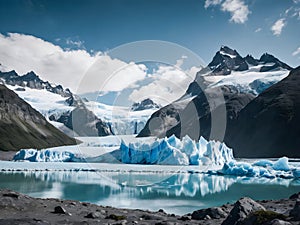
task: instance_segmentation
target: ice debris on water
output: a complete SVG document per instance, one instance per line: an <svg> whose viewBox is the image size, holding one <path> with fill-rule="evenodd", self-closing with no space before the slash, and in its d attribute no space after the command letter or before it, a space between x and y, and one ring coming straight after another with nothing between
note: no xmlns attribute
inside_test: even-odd
<svg viewBox="0 0 300 225"><path fill-rule="evenodd" d="M277 178L275 177L288 178L300 178L300 169L292 168L289 164L288 157L281 157L277 161L273 162L270 160L263 159L256 162L252 164L243 162L232 161L224 164L222 169L217 171L219 174L226 175L243 176L254 177Z"/></svg>

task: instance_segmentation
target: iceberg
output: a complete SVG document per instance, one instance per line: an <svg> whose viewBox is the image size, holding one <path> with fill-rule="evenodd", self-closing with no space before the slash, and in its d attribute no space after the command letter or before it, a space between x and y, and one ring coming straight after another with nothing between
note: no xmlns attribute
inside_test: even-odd
<svg viewBox="0 0 300 225"><path fill-rule="evenodd" d="M75 155L75 154L70 152L64 151L62 152L49 149L46 149L39 151L35 149L22 149L16 153L13 159L15 161L20 161L39 162L73 162L80 161Z"/></svg>
<svg viewBox="0 0 300 225"><path fill-rule="evenodd" d="M199 141L194 141L188 136L183 137L182 140L173 135L173 136L160 139L148 138L134 138L128 139L124 138L119 142L109 147L103 138L100 144L91 142L91 144L95 146L95 151L101 152L96 148L111 148L115 147L118 149L96 156L92 157L82 152L77 155L75 149L62 147L45 149L39 151L34 149L23 149L16 153L13 159L15 161L48 162L98 162L111 163L140 164L178 165L192 165L223 166L223 164L234 160L232 149L228 148L225 144L217 141L208 141L201 137ZM80 145L83 150L85 145Z"/></svg>
<svg viewBox="0 0 300 225"><path fill-rule="evenodd" d="M272 167L274 170L285 171L290 171L290 167L288 163L288 159L287 157L283 157L281 158L272 165Z"/></svg>
<svg viewBox="0 0 300 225"><path fill-rule="evenodd" d="M273 162L269 160L264 159L259 161L252 164L243 162L232 161L228 163L225 162L222 169L217 171L218 174L240 176L254 177L277 178L275 177L286 178L300 178L300 168L292 168L289 164L287 157L281 157L277 161Z"/></svg>
<svg viewBox="0 0 300 225"><path fill-rule="evenodd" d="M183 137L181 141L173 135L170 138L166 137L162 139L158 139L153 142L144 142L141 140L134 142L126 143L122 141L119 149L121 157L120 160L122 163L135 164L150 164L173 165L222 165L226 162L229 162L234 160L232 149L228 148L225 144L217 141L207 141L202 136L198 142L193 140L188 136Z"/></svg>

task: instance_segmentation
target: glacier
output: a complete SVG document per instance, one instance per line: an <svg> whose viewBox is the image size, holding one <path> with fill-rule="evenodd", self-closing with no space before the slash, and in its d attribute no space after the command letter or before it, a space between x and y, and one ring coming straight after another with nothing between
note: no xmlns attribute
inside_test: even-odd
<svg viewBox="0 0 300 225"><path fill-rule="evenodd" d="M64 147L44 149L39 151L34 149L22 149L14 155L13 160L18 161L43 162L82 162L86 161L95 162L103 162L108 159L107 155L113 155L119 162L127 164L149 164L172 165L222 165L227 162L234 160L232 149L228 148L225 144L217 141L207 141L202 136L198 142L193 140L188 136L183 137L182 140L178 139L174 135L168 138L166 137L162 139L146 138L122 138L119 142L109 146L111 148L115 147L114 151L108 152L96 157L95 155L92 157L79 152L75 152L74 148L68 147ZM101 144L96 144L98 148L107 148L107 144L105 141ZM87 146L90 144L83 144L81 146ZM111 163L112 161L105 161Z"/></svg>
<svg viewBox="0 0 300 225"><path fill-rule="evenodd" d="M178 139L174 134L170 137L166 137L162 139L158 139L155 141L150 143L139 141L127 143L122 140L119 150L121 154L120 161L124 163L145 164L177 165L221 165L234 159L232 149L228 148L225 144L217 141L207 141L202 136L198 142L193 140L188 136L183 137L182 140Z"/></svg>
<svg viewBox="0 0 300 225"><path fill-rule="evenodd" d="M197 141L192 140L188 135L179 140L176 136L166 137L161 139L153 137L143 138L136 138L132 135L123 135L125 136L91 137L86 137L82 139L83 143L73 146L64 146L39 150L33 149L22 149L16 153L13 160L20 162L76 162L77 165L84 169L86 162L95 163L88 165L96 168L101 165L115 165L112 163L118 163L118 169L122 165L130 168L136 164L144 165L148 164L145 170L156 171L156 167L167 165L173 171L181 170L190 173L207 173L213 175L242 177L264 179L276 179L280 178L287 179L300 179L300 169L299 162L294 160L289 160L286 156L276 160L272 159L262 159L258 160L242 159L235 159L233 155L233 150L229 148L223 143L216 141L208 141L202 137Z"/></svg>

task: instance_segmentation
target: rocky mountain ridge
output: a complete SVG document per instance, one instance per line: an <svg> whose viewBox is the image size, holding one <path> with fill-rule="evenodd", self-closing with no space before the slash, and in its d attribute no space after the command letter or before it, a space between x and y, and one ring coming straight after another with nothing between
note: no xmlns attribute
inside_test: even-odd
<svg viewBox="0 0 300 225"><path fill-rule="evenodd" d="M38 112L16 94L5 86L0 84L0 140L1 138L0 146L0 150L10 151L11 150L18 150L21 148L34 148L38 149L63 145L69 145L76 144L75 139L69 137L54 127Z"/></svg>
<svg viewBox="0 0 300 225"><path fill-rule="evenodd" d="M139 133L138 137L151 136L156 136L161 137L175 135L180 138L188 135L197 141L202 135L205 139L224 141L228 146L233 147L234 151L236 157L279 157L285 155L291 157L300 157L300 152L295 150L296 146L300 146L297 141L299 132L295 125L287 125L288 121L292 121L298 124L298 106L297 95L300 100L300 92L296 81L295 70L293 70L288 77L281 81L279 81L282 77L281 72L288 74L290 67L273 56L265 53L259 60L255 59L249 55L242 59L238 52L227 47L221 47L210 64L205 68L198 72L194 82L191 83L187 91L186 95L171 104L164 107L155 112L148 121L143 130ZM253 74L257 77L262 76L262 80L254 80L262 85L259 87L262 93L257 96L246 88L241 89L239 84L243 82L250 86L248 80ZM225 78L230 75L232 79L238 79L234 83L227 82L226 85L209 85L206 79L215 76ZM292 133L290 140L292 144L282 141L275 141L272 136L272 129L279 129L276 140L285 140L291 131ZM272 82L263 77L265 74L270 75L271 72L271 78L276 78ZM265 119L258 120L260 113L265 114ZM277 142L281 142L280 147L274 148ZM276 82L282 88L276 88ZM266 100L259 96L268 96ZM295 82L286 82L286 80L292 80ZM240 75L244 80L239 80ZM248 76L245 83L245 75ZM280 75L277 79L278 70ZM274 110L269 112L268 108ZM256 132L262 135L255 135ZM292 90L287 93L287 89ZM270 99L274 99L273 103ZM256 148L255 152L252 148ZM254 135L249 137L249 134ZM286 145L286 150L283 149Z"/></svg>

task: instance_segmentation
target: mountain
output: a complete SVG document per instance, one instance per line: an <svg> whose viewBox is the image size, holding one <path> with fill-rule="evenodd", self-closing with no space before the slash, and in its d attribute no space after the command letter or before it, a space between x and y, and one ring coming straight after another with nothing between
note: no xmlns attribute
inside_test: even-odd
<svg viewBox="0 0 300 225"><path fill-rule="evenodd" d="M300 157L300 100L300 66L290 72L289 76L284 79L263 92L246 106L240 113L237 119L231 125L230 129L231 131L225 139L226 143L235 149L236 155L238 157L247 157L251 151L251 157L279 157L283 155L286 155L290 157Z"/></svg>
<svg viewBox="0 0 300 225"><path fill-rule="evenodd" d="M21 148L34 148L38 149L57 146L64 145L72 145L76 144L75 139L69 137L54 127L38 112L11 90L9 90L5 85L0 85L0 140L1 138L0 149L5 151L12 150L18 150Z"/></svg>
<svg viewBox="0 0 300 225"><path fill-rule="evenodd" d="M160 108L160 106L154 102L152 102L154 101L148 98L144 99L143 101L134 103L131 108L131 110L136 111L138 111L150 109L155 109L156 107L156 109Z"/></svg>
<svg viewBox="0 0 300 225"><path fill-rule="evenodd" d="M48 91L53 93L58 94L64 97L71 97L72 95L71 91L68 89L64 90L62 86L60 85L55 85L51 84L47 81L44 81L40 79L38 75L37 75L32 71L24 75L20 76L13 70L14 71L6 72L1 72L0 70L0 79L4 80L4 82L8 85L24 87L28 87L34 89L44 89Z"/></svg>
<svg viewBox="0 0 300 225"><path fill-rule="evenodd" d="M94 136L105 136L111 134L109 126L89 110L86 108L85 103L80 97L72 93L69 89L65 89L60 85L55 85L41 79L33 71L21 76L14 71L8 72L0 72L0 78L9 88L13 90L22 98L36 109L60 130L69 135ZM76 125L77 126L73 126L73 120ZM76 117L76 122L72 119ZM71 128L74 132L70 132Z"/></svg>
<svg viewBox="0 0 300 225"><path fill-rule="evenodd" d="M151 114L157 109L157 105L147 100L136 105L138 111L135 111L127 107L117 106L113 106L93 101L89 101L74 94L69 89L65 89L60 85L51 84L47 81L44 81L37 75L33 72L31 72L21 76L14 71L8 72L0 72L0 82L2 81L7 87L15 92L24 100L43 115L49 122L69 136L76 136L81 135L85 136L89 135L93 136L97 135L104 136L112 134L138 134L145 125ZM80 113L80 121L76 121L72 119L73 115L77 118ZM73 127L73 121L77 124ZM80 127L82 130L78 131Z"/></svg>
<svg viewBox="0 0 300 225"><path fill-rule="evenodd" d="M202 136L207 139L213 139L223 141L224 135L227 141L226 144L234 147L237 145L231 145L231 140L237 139L232 134L235 126L240 117L240 113L244 111L248 104L255 100L257 96L271 86L283 79L289 74L291 67L269 54L264 54L260 59L256 59L249 55L245 57L241 57L237 51L223 45L209 65L198 72L195 79L189 86L186 94L176 101L156 111L147 122L145 127L138 135L138 137L151 136L156 136L161 137L175 135L181 138L188 134L192 138L197 140ZM244 151L244 157L251 157L253 152L248 149L250 151ZM238 157L240 149L234 149ZM260 138L268 138L265 135ZM276 154L270 154L269 157ZM234 130L238 133L238 129ZM247 132L245 129L245 136Z"/></svg>
<svg viewBox="0 0 300 225"><path fill-rule="evenodd" d="M82 136L103 136L112 135L112 132L110 126L97 117L93 112L87 109L85 105L81 105L79 106L78 106L70 112L67 112L60 116L56 121L62 123L67 127L74 131L77 135Z"/></svg>
<svg viewBox="0 0 300 225"><path fill-rule="evenodd" d="M212 61L204 68L198 72L194 81L189 86L186 94L195 95L199 94L203 90L209 88L218 87L226 85L232 85L239 89L240 92L249 93L256 95L260 94L264 90L286 77L292 68L273 56L267 53L263 54L259 60L250 55L243 57L235 50L233 50L223 45L218 52L214 56Z"/></svg>

